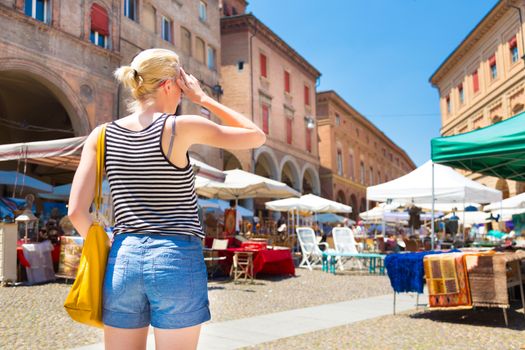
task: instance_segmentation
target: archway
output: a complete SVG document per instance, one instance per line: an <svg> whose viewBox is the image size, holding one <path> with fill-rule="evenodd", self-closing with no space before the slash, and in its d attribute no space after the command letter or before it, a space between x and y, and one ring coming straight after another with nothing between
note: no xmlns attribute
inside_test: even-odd
<svg viewBox="0 0 525 350"><path fill-rule="evenodd" d="M355 194L351 194L350 199L350 204L352 208L352 210L351 217L355 220L356 220L357 222L358 218L359 211L357 198Z"/></svg>
<svg viewBox="0 0 525 350"><path fill-rule="evenodd" d="M366 211L366 200L365 198L361 198L359 210L360 213Z"/></svg>
<svg viewBox="0 0 525 350"><path fill-rule="evenodd" d="M319 176L318 171L314 168L312 164L307 163L303 166L302 173L302 194L312 193L319 196L321 193L321 188Z"/></svg>
<svg viewBox="0 0 525 350"><path fill-rule="evenodd" d="M85 110L79 96L59 75L36 63L18 59L0 59L0 126L0 144L41 141L74 137L88 134L90 129ZM72 182L73 172L55 167L26 163L26 174L37 178L53 185L57 185ZM23 166L16 161L0 162L0 169L23 171ZM94 91L83 91L85 95Z"/></svg>
<svg viewBox="0 0 525 350"><path fill-rule="evenodd" d="M265 177L273 179L278 180L278 172L277 163L274 158L272 153L266 152L261 152L256 156L255 169L255 174ZM255 215L260 216L264 219L269 217L269 211L265 207L265 202L272 199L266 198L253 198L254 211Z"/></svg>
<svg viewBox="0 0 525 350"><path fill-rule="evenodd" d="M296 190L300 191L301 187L301 183L299 177L299 172L297 166L293 162L288 160L282 165L280 174L281 182L285 183Z"/></svg>
<svg viewBox="0 0 525 350"><path fill-rule="evenodd" d="M226 150L222 150L223 152L223 170L243 169L242 168L242 166L240 162L236 156L230 152Z"/></svg>
<svg viewBox="0 0 525 350"><path fill-rule="evenodd" d="M503 199L505 199L509 197L509 192L510 194L509 187L507 181L503 179L499 179L496 184L496 189L501 191L502 193Z"/></svg>
<svg viewBox="0 0 525 350"><path fill-rule="evenodd" d="M336 201L342 204L346 204L346 200L344 192L341 190L340 190L337 192Z"/></svg>

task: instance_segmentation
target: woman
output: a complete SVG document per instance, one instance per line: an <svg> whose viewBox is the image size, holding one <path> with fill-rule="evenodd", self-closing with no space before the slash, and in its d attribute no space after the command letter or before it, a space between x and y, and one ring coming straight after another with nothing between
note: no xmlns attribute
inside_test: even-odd
<svg viewBox="0 0 525 350"><path fill-rule="evenodd" d="M197 346L201 324L210 319L208 300L206 270L202 254L202 239L204 235L198 217L193 171L189 161L188 148L195 143L228 149L247 149L260 147L266 140L265 133L246 117L215 101L203 92L196 78L181 68L177 54L167 49L149 49L139 53L128 66L119 67L114 74L118 81L130 89L133 100L129 106L131 114L106 126L105 170L109 181L115 216L114 236L108 259L103 289L103 317L106 349L145 349L149 324L153 326L157 349L193 349ZM69 202L68 216L79 233L84 239L93 220L89 212L94 195L96 167L96 142L101 127L96 127L87 138L73 182ZM174 115L183 94L191 101L204 107L221 119L224 125L220 125L198 115Z"/></svg>

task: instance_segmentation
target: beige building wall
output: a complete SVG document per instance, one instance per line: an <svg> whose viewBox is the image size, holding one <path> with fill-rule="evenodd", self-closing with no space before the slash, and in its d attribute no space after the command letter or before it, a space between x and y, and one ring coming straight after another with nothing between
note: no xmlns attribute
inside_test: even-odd
<svg viewBox="0 0 525 350"><path fill-rule="evenodd" d="M250 13L242 15L223 17L221 21L222 49L222 59L221 74L224 93L222 100L225 104L243 113L263 129L263 106L267 106L269 111L267 140L264 146L253 150L225 150L223 160L225 169L240 168L284 182L299 192L320 194L321 188L319 177L319 159L317 133L317 126L315 122L316 107L315 92L316 81L320 74L317 70L266 26ZM311 131L311 150L307 150L307 125L308 119L313 127ZM284 80L285 70L290 74L290 91L286 93ZM264 212L264 200L255 199L254 208ZM266 77L262 76L261 54L266 57ZM304 85L309 87L309 106L304 103ZM287 125L289 119L291 124L291 141L287 137Z"/></svg>
<svg viewBox="0 0 525 350"><path fill-rule="evenodd" d="M137 15L135 21L124 15L124 1L97 0L93 1L48 1L47 21L41 21L25 14L25 3L32 0L0 0L0 117L15 123L45 126L52 130L48 132L36 132L29 130L0 128L0 144L26 141L45 140L85 135L97 125L127 115L126 100L129 96L114 80L112 72L121 65L130 63L133 57L142 50L155 47L168 48L178 53L186 70L199 78L207 94L220 100L220 17L218 0L137 0ZM90 42L92 4L97 4L107 12L109 20L109 33L107 48L100 47ZM190 150L190 155L218 167L222 166L219 149L195 144ZM202 114L217 122L216 117L183 99L182 113ZM162 15L171 21L172 41L168 42L161 37ZM209 67L208 47L215 49L215 67ZM205 56L201 59L197 58L198 42L204 43ZM199 6L206 6L206 20L199 19ZM184 44L183 31L189 32L189 51ZM59 175L53 175L50 180L60 179ZM10 168L13 164L5 163L1 165ZM33 171L39 173L39 167Z"/></svg>
<svg viewBox="0 0 525 350"><path fill-rule="evenodd" d="M519 1L500 1L494 7L441 65L431 77L429 82L439 90L442 125L441 134L445 136L466 132L490 125L524 111L525 101L525 67L523 58L523 49L525 24L520 23L518 10L510 5L520 8L525 16L525 1ZM502 190L505 197L521 193L524 189L523 184L513 181L471 174L470 177L492 187ZM512 55L513 40L517 46L518 59L513 62ZM497 75L492 78L492 67L495 61ZM475 91L476 74L479 88Z"/></svg>
<svg viewBox="0 0 525 350"><path fill-rule="evenodd" d="M320 172L323 196L354 207L353 217L357 217L358 213L366 210L366 187L389 181L399 177L415 169L415 165L406 152L393 142L382 132L351 106L334 91L317 92L317 113L319 138Z"/></svg>

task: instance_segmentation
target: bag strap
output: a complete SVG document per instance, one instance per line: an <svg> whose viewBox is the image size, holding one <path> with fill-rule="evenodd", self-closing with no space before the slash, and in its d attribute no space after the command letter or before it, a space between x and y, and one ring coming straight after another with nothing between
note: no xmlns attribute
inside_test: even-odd
<svg viewBox="0 0 525 350"><path fill-rule="evenodd" d="M101 130L98 136L97 145L96 160L97 158L96 171L95 196L94 199L96 220L99 221L99 214L102 202L102 189L103 175L104 163L105 137L106 127L108 123L106 123L101 126Z"/></svg>

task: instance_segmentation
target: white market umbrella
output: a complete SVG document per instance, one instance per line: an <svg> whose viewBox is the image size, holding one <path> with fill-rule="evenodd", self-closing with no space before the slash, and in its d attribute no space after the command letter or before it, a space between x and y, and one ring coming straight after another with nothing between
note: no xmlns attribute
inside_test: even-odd
<svg viewBox="0 0 525 350"><path fill-rule="evenodd" d="M500 201L502 197L501 191L490 188L472 180L468 179L449 167L438 164L434 164L434 175L432 172L433 165L431 160L408 174L394 180L375 186L371 186L367 188L367 200L371 200L385 202L390 199L402 202L411 203L432 203L433 197L436 203L465 203L469 202L484 203ZM432 179L434 176L434 196L432 192Z"/></svg>
<svg viewBox="0 0 525 350"><path fill-rule="evenodd" d="M505 199L501 201L494 202L488 205L484 206L484 211L489 211L501 209L508 209L525 208L525 193L521 193L521 194Z"/></svg>
<svg viewBox="0 0 525 350"><path fill-rule="evenodd" d="M271 201L265 203L267 209L278 211L286 211L291 210L308 211L325 213L329 212L334 213L352 213L352 207L330 200L312 194L308 194L297 198L289 198L281 200Z"/></svg>
<svg viewBox="0 0 525 350"><path fill-rule="evenodd" d="M254 174L238 169L223 171L226 175L223 183L212 180L196 179L195 185L197 194L210 198L217 198L227 200L235 199L236 200L246 198L284 198L296 196L300 196L299 192L284 183Z"/></svg>

